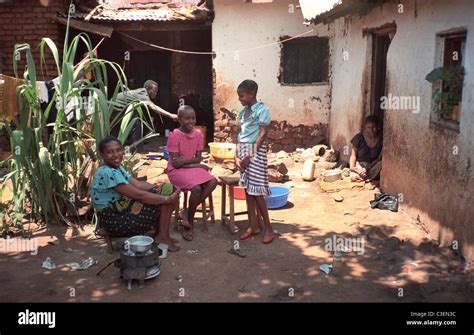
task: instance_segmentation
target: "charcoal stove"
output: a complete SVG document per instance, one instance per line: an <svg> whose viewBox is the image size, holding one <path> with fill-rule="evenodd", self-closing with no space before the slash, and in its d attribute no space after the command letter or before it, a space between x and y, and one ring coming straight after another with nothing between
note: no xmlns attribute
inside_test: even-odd
<svg viewBox="0 0 474 335"><path fill-rule="evenodd" d="M154 242L149 250L143 253L139 252L133 252L129 249L122 247L120 254L120 259L115 261L114 265L120 269L120 277L128 282L127 289L131 290L133 280L139 280L139 287L142 288L145 286L145 280L153 278L160 274L160 258L162 251L155 242Z"/></svg>

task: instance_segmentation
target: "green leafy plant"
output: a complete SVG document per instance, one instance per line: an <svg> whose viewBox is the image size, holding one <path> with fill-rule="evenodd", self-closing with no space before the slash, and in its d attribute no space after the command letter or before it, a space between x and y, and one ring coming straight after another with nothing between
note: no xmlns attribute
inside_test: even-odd
<svg viewBox="0 0 474 335"><path fill-rule="evenodd" d="M62 56L51 38L42 38L40 45L41 64L45 64L45 51L49 49L55 61L58 79L53 97L45 109L41 108L36 86L37 82L36 68L29 43L15 45L14 56L19 52L26 55L26 63L23 73L24 84L17 88L17 96L19 104L19 115L13 119L13 127L5 120L1 120L9 135L12 155L7 161L8 171L0 180L1 191L8 187L12 189L13 197L8 208L14 219L12 224L18 224L19 215L27 211L30 218L46 223L70 223L71 217L78 216L78 204L89 201L89 190L93 175L99 164L99 158L96 154L95 145L115 128L119 128L118 137L123 143L127 138L135 122L142 122L150 133L141 140L132 144L131 148L156 134L152 125L147 122L146 116L150 114L146 106L138 102L131 105L124 111L117 111L115 107L118 94L128 88L126 78L119 64L95 57L91 41L87 34L78 34L69 43L69 24L67 25ZM88 58L74 66L80 44L86 46ZM115 73L117 83L115 87L110 86L107 73ZM57 110L56 118L49 124L47 120L54 106ZM13 56L14 73L19 77L18 63ZM87 107L71 103L75 101L87 101ZM68 120L68 113L74 113L74 121ZM53 131L46 141L49 126Z"/></svg>
<svg viewBox="0 0 474 335"><path fill-rule="evenodd" d="M464 74L464 67L457 65L455 66L449 66L439 67L431 71L425 78L428 82L433 83L438 82L439 85L434 89L433 94L434 110L440 118L445 118L450 117L455 106L459 105L462 98L462 93Z"/></svg>

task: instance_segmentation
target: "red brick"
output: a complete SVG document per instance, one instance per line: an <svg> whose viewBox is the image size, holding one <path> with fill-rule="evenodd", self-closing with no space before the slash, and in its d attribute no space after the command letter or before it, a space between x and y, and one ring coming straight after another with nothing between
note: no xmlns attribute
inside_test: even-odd
<svg viewBox="0 0 474 335"><path fill-rule="evenodd" d="M281 140L280 143L284 145L294 144L294 139L289 138L285 138Z"/></svg>

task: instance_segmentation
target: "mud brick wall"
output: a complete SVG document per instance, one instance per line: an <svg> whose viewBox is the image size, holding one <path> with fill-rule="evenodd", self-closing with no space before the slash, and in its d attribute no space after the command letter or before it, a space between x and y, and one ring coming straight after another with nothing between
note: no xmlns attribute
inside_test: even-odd
<svg viewBox="0 0 474 335"><path fill-rule="evenodd" d="M17 0L5 3L0 3L0 72L7 75L13 76L13 52L15 44L28 43L31 47L36 66L38 79L42 80L51 79L57 76L56 72L56 68L52 54L48 51L46 55L46 64L41 72L40 61L40 54L38 46L42 37L49 37L54 41L60 50L62 49L65 27L54 20L58 12L65 13L67 9L69 1L65 0ZM25 63L25 56L23 52L19 64L20 76L23 71Z"/></svg>
<svg viewBox="0 0 474 335"><path fill-rule="evenodd" d="M288 124L287 121L272 121L270 125L267 143L269 144L271 151L276 152L283 150L291 152L300 147L305 147L317 138L327 139L328 124L304 125L301 124L296 126ZM216 117L214 138L216 142L236 142L238 131L237 121L233 120L231 116L225 113L217 113Z"/></svg>
<svg viewBox="0 0 474 335"><path fill-rule="evenodd" d="M291 152L300 147L304 148L316 138L321 138L325 139L327 135L328 124L305 125L301 124L296 126L288 124L287 121L275 122L277 121L271 121L268 137L268 142L273 152L277 152L283 150Z"/></svg>
<svg viewBox="0 0 474 335"><path fill-rule="evenodd" d="M222 113L218 113L214 123L214 140L217 142L222 142L235 143L237 139L238 129L239 128L236 120L232 119L229 115Z"/></svg>
<svg viewBox="0 0 474 335"><path fill-rule="evenodd" d="M51 53L47 47L45 47L45 63L41 67L40 60L40 52L38 46L42 37L49 37L55 42L60 52L62 49L66 27L56 22L55 18L58 12L65 13L69 4L69 0L18 0L5 3L0 3L0 73L14 77L13 62L13 53L15 44L27 43L31 46L31 50L34 58L38 80L44 80L51 79L57 76L56 66ZM10 151L9 140L6 132L4 129L0 131L0 151ZM22 76L25 66L26 53L22 53L18 66L19 76Z"/></svg>

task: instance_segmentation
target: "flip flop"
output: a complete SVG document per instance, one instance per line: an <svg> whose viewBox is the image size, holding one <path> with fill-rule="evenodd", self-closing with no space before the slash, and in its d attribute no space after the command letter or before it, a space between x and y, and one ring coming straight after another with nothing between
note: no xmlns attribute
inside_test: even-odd
<svg viewBox="0 0 474 335"><path fill-rule="evenodd" d="M183 210L185 211L180 212L180 218L179 225L184 227L191 228L191 226L187 217L187 210Z"/></svg>
<svg viewBox="0 0 474 335"><path fill-rule="evenodd" d="M267 244L272 243L272 242L274 239L274 235L272 234L273 235L268 235L263 237L261 241L262 241L263 244Z"/></svg>
<svg viewBox="0 0 474 335"><path fill-rule="evenodd" d="M238 249L232 248L227 251L227 252L231 254L236 255L242 258L245 258L246 256L247 255L240 250L241 249Z"/></svg>
<svg viewBox="0 0 474 335"><path fill-rule="evenodd" d="M248 229L241 235L239 236L240 240L245 240L251 238L251 237L259 234L260 232L261 231L257 232L252 231L250 228Z"/></svg>

